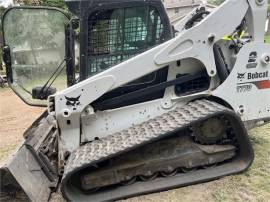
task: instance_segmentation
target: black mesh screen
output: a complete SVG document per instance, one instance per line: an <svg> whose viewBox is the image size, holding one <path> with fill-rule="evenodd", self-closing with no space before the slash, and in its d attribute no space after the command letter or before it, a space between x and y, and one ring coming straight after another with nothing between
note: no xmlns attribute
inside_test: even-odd
<svg viewBox="0 0 270 202"><path fill-rule="evenodd" d="M163 34L163 26L158 12L154 7L148 6L138 7L115 9L103 10L90 14L88 23L89 27L88 38L88 62L87 75L91 76L107 69L154 46L163 42L162 32Z"/></svg>
<svg viewBox="0 0 270 202"><path fill-rule="evenodd" d="M202 72L202 73L201 77L194 79L191 81L186 82L181 84L176 85L175 88L175 92L178 96L182 95L186 95L203 91L209 89L210 83L209 77L208 76L206 72ZM177 79L178 78L185 75L177 75Z"/></svg>

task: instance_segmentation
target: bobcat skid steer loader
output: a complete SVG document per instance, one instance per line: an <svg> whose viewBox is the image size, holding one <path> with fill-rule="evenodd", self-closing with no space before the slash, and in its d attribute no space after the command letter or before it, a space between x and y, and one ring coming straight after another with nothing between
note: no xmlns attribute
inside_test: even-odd
<svg viewBox="0 0 270 202"><path fill-rule="evenodd" d="M219 7L210 13L203 7L197 8L189 14L173 28L170 24L161 0L67 0L66 3L73 18L58 9L43 7L14 7L6 11L3 17L4 47L4 59L7 66L7 74L9 85L26 103L36 106L47 106L47 110L24 134L25 141L13 156L1 169L1 201L13 198L35 201L48 201L52 192L59 188L67 201L111 201L203 182L244 171L251 165L254 157L247 130L258 123L266 123L270 117L270 46L264 42L264 31L267 13L267 0L227 0Z"/></svg>

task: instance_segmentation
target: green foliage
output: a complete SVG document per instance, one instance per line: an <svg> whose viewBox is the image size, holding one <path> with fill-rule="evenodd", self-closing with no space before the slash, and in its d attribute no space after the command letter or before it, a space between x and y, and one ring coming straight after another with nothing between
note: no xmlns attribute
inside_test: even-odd
<svg viewBox="0 0 270 202"><path fill-rule="evenodd" d="M41 0L40 3L40 5L44 6L57 7L62 9L66 9L66 6L64 0Z"/></svg>
<svg viewBox="0 0 270 202"><path fill-rule="evenodd" d="M34 6L44 6L55 7L60 8L66 10L66 6L64 0L15 0L15 3L18 3L23 5Z"/></svg>
<svg viewBox="0 0 270 202"><path fill-rule="evenodd" d="M266 43L270 43L270 35L266 35L265 38Z"/></svg>

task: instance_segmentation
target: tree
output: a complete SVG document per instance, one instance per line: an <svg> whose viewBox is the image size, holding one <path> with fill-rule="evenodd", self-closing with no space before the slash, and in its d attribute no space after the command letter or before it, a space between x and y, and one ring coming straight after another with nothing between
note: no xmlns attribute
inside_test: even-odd
<svg viewBox="0 0 270 202"><path fill-rule="evenodd" d="M15 3L22 5L27 5L38 6L42 6L57 7L62 9L66 9L66 6L64 0L15 0Z"/></svg>

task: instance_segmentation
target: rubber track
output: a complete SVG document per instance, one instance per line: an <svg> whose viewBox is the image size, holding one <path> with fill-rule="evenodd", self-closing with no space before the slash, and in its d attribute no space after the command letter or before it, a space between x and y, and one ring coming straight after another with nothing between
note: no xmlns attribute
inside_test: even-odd
<svg viewBox="0 0 270 202"><path fill-rule="evenodd" d="M164 137L185 127L191 123L213 114L227 110L230 111L230 110L216 103L206 100L199 100L188 104L181 107L177 107L173 110L155 118L138 125L136 125L120 132L108 136L100 140L94 141L78 148L76 151L71 154L66 165L62 181L68 176L70 176L80 170L89 166L131 150L137 147Z"/></svg>

